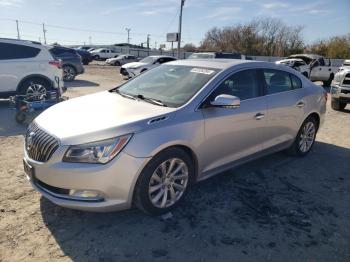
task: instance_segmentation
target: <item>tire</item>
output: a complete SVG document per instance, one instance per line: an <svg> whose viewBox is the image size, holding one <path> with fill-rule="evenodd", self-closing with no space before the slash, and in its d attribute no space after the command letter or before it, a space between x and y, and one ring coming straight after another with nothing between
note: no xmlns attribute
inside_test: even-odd
<svg viewBox="0 0 350 262"><path fill-rule="evenodd" d="M18 111L15 116L16 122L20 124L23 124L25 122L26 118L26 114L24 112L20 111Z"/></svg>
<svg viewBox="0 0 350 262"><path fill-rule="evenodd" d="M64 65L62 69L63 69L63 80L67 82L73 81L75 79L76 75L76 71L74 67L69 65Z"/></svg>
<svg viewBox="0 0 350 262"><path fill-rule="evenodd" d="M114 62L114 66L120 66L121 65L119 61L115 61L117 62Z"/></svg>
<svg viewBox="0 0 350 262"><path fill-rule="evenodd" d="M332 73L327 81L323 81L323 87L329 87L331 84L334 78L334 76Z"/></svg>
<svg viewBox="0 0 350 262"><path fill-rule="evenodd" d="M100 60L100 56L99 55L95 55L94 57L93 55L93 59L96 60Z"/></svg>
<svg viewBox="0 0 350 262"><path fill-rule="evenodd" d="M311 150L314 144L316 136L318 130L318 126L317 122L315 118L311 116L309 116L303 123L300 128L298 133L293 143L289 149L287 150L291 155L301 157L306 156ZM307 133L308 129L309 130L311 131L311 127L313 130L313 135ZM305 145L308 147L303 147L303 145Z"/></svg>
<svg viewBox="0 0 350 262"><path fill-rule="evenodd" d="M83 65L88 65L89 64L89 60L87 59L83 59L82 61Z"/></svg>
<svg viewBox="0 0 350 262"><path fill-rule="evenodd" d="M193 183L195 175L194 170L194 165L192 160L187 153L180 149L175 147L173 148L169 148L154 156L144 168L139 177L134 190L134 203L139 209L148 214L153 215L160 215L168 212L177 206L185 196L188 191L189 186ZM174 175L167 177L163 174L172 171L174 171ZM179 168L180 168L176 174L175 171ZM163 169L160 167L162 166L166 167Z"/></svg>
<svg viewBox="0 0 350 262"><path fill-rule="evenodd" d="M35 77L37 78L32 78L28 79L21 83L18 89L18 93L21 95L25 95L29 96L34 100L38 100L42 98L42 96L46 96L47 91L52 89L52 84L49 83L49 81L42 78L39 78Z"/></svg>
<svg viewBox="0 0 350 262"><path fill-rule="evenodd" d="M308 78L308 73L306 72L301 73L307 78Z"/></svg>
<svg viewBox="0 0 350 262"><path fill-rule="evenodd" d="M344 110L347 104L348 103L340 102L339 100L333 99L331 101L331 105L332 109L337 110L335 111L339 111Z"/></svg>

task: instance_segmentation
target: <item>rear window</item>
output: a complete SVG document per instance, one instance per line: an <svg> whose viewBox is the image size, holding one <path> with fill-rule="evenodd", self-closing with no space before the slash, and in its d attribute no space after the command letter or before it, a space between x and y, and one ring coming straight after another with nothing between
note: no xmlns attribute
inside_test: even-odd
<svg viewBox="0 0 350 262"><path fill-rule="evenodd" d="M71 49L61 48L53 47L55 48L50 49L51 54L55 57L59 57L68 56L76 55L77 54L75 50Z"/></svg>
<svg viewBox="0 0 350 262"><path fill-rule="evenodd" d="M28 46L15 44L5 43L0 43L0 60L22 59L37 57L36 56L39 54L40 50L39 48L30 47Z"/></svg>

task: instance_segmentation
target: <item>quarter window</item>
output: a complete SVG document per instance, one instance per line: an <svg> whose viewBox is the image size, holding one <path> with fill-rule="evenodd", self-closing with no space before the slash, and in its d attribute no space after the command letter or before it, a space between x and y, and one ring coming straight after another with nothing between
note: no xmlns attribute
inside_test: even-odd
<svg viewBox="0 0 350 262"><path fill-rule="evenodd" d="M292 81L293 89L298 89L302 87L301 80L297 77L295 75L291 74L290 76Z"/></svg>
<svg viewBox="0 0 350 262"><path fill-rule="evenodd" d="M29 46L13 44L5 43L0 43L0 60L22 59L37 57L36 56L39 54L40 50L39 48L29 47Z"/></svg>
<svg viewBox="0 0 350 262"><path fill-rule="evenodd" d="M240 100L244 100L254 98L259 96L259 85L257 79L257 74L256 70L245 70L240 72L236 73L229 77L221 83L217 89L212 93L210 97L210 101L214 100L216 96L223 94L231 95L240 98Z"/></svg>
<svg viewBox="0 0 350 262"><path fill-rule="evenodd" d="M282 71L269 69L265 69L263 70L264 74L264 78L266 84L267 94L273 94L288 91L293 90L292 82L289 73Z"/></svg>

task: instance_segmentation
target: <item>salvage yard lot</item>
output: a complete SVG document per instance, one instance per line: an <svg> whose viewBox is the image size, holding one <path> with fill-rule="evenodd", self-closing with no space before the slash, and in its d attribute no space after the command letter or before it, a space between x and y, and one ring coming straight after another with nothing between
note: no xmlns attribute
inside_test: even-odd
<svg viewBox="0 0 350 262"><path fill-rule="evenodd" d="M8 101L0 101L0 261L169 261L350 261L350 108L342 112L333 111L328 100L326 122L318 134L317 141L311 153L306 158L295 158L282 153L274 154L221 174L194 186L183 203L167 219L147 216L135 209L121 212L99 214L82 212L58 207L41 197L29 184L24 175L22 165L23 136L25 128L16 124L13 118L13 112L8 107ZM68 84L68 90L65 95L71 98L108 89L123 81L119 75L119 67L106 67L96 63L86 67L86 73L77 77L76 81Z"/></svg>

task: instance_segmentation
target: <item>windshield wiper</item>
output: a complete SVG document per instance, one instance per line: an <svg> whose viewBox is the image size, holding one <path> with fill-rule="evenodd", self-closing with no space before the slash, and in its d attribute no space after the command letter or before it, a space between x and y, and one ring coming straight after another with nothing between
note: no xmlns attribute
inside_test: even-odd
<svg viewBox="0 0 350 262"><path fill-rule="evenodd" d="M120 95L127 98L131 99L136 100L136 97L135 96L120 92L120 90L118 89L114 89L116 90L112 90L114 91Z"/></svg>
<svg viewBox="0 0 350 262"><path fill-rule="evenodd" d="M167 107L167 105L165 104L160 100L152 98L144 97L143 95L139 94L137 95L134 96L134 97L147 102L157 105L165 107Z"/></svg>

